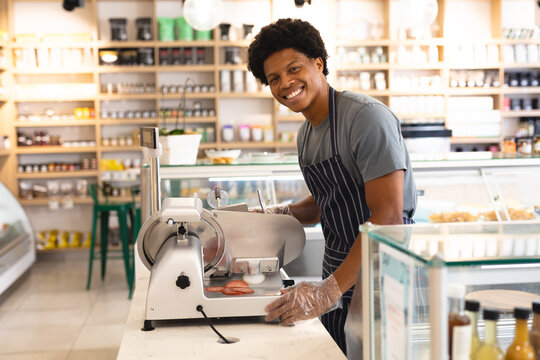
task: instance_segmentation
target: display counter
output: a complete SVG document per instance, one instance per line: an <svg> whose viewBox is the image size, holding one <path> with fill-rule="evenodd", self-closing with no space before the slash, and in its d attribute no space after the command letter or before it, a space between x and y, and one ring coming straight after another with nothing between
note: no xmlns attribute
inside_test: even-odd
<svg viewBox="0 0 540 360"><path fill-rule="evenodd" d="M145 304L149 278L148 271L142 274L138 274L136 287L117 359L122 360L153 359L270 359L280 360L285 359L328 359L337 360L346 358L318 319L304 321L290 327L285 327L275 323L266 323L262 317L219 319L213 322L215 327L227 338L232 337L239 338L238 342L231 344L218 343L218 337L204 320L174 321L154 321L155 330L145 332L141 331L143 324Z"/></svg>
<svg viewBox="0 0 540 360"><path fill-rule="evenodd" d="M7 289L34 263L36 258L34 233L27 217L24 211L17 201L2 183L0 183L0 287L0 295Z"/></svg>
<svg viewBox="0 0 540 360"><path fill-rule="evenodd" d="M447 359L448 339L448 286L454 282L465 286L467 294L465 298L479 300L481 308L494 307L503 313L498 323L498 343L504 350L511 342L514 335L512 309L517 306L531 308L532 302L540 300L540 221L526 222L492 222L461 224L398 225L386 226L362 225L362 264L345 329L347 335L348 355L355 359ZM479 326L479 334L483 335L483 322Z"/></svg>

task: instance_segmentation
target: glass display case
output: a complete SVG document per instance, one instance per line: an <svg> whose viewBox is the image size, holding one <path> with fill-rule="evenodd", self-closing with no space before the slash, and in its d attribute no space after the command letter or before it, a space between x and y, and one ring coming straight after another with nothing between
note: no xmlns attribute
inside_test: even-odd
<svg viewBox="0 0 540 360"><path fill-rule="evenodd" d="M2 183L0 183L0 284L0 295L27 270L32 265L35 260L35 244L34 233L27 217L23 209L17 201Z"/></svg>
<svg viewBox="0 0 540 360"><path fill-rule="evenodd" d="M498 322L498 343L504 351L511 342L514 335L512 309L517 306L531 308L532 302L540 300L540 221L519 222L482 222L462 224L437 224L384 226L362 225L362 264L346 325L348 356L355 359L448 359L448 288L453 282L465 286L467 299L479 300L481 308L496 308L503 314ZM479 334L483 337L483 321L479 322Z"/></svg>

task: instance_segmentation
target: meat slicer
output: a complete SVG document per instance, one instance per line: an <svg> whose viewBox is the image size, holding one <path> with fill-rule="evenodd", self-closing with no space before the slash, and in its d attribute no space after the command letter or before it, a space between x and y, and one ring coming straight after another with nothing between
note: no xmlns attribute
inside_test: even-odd
<svg viewBox="0 0 540 360"><path fill-rule="evenodd" d="M138 254L143 263L150 271L150 278L146 301L145 330L151 330L151 320L186 319L202 318L201 314L197 308L201 306L209 317L263 316L265 306L280 296L280 290L283 286L281 267L292 261L302 253L305 243L304 227L292 216L247 212L247 206L234 207L209 210L203 208L201 199L195 196L191 198L165 198L161 208L150 216L142 226L137 239ZM242 295L225 295L220 292L210 292L207 288L224 286L232 280L247 280L254 293ZM152 197L160 193L152 190Z"/></svg>

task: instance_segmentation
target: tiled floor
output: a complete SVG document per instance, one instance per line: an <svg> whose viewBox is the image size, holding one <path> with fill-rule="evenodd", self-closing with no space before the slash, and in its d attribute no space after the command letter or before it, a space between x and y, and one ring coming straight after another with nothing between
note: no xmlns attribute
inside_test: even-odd
<svg viewBox="0 0 540 360"><path fill-rule="evenodd" d="M122 260L108 260L105 281L101 282L99 274L99 261L95 261L91 290L85 290L88 261L85 253L63 255L61 258L39 258L28 273L16 285L0 298L0 360L68 360L95 359L104 360L116 358L130 306Z"/></svg>

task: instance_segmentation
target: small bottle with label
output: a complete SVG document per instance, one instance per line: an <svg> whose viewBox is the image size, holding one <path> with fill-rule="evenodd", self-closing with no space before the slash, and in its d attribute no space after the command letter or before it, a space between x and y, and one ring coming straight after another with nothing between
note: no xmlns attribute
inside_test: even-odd
<svg viewBox="0 0 540 360"><path fill-rule="evenodd" d="M499 311L496 309L492 309L486 308L483 312L483 317L485 321L485 332L484 341L478 350L475 355L474 360L504 360L504 355L501 349L497 343L497 322L499 318Z"/></svg>
<svg viewBox="0 0 540 360"><path fill-rule="evenodd" d="M534 349L529 342L527 322L530 315L530 310L526 308L517 307L514 309L515 325L515 337L513 342L506 351L506 360L535 360L536 358Z"/></svg>
<svg viewBox="0 0 540 360"><path fill-rule="evenodd" d="M465 288L462 284L451 283L448 288L449 306L448 325L449 343L448 341L449 351L449 360L468 360L470 357L471 321L464 311L464 306Z"/></svg>
<svg viewBox="0 0 540 360"><path fill-rule="evenodd" d="M475 300L465 300L465 309L466 315L470 318L471 322L471 343L470 354L471 360L474 356L474 355L480 346L481 342L479 338L477 329L478 313L480 307L480 303Z"/></svg>
<svg viewBox="0 0 540 360"><path fill-rule="evenodd" d="M530 345L531 344L535 350L537 359L540 359L540 302L535 301L532 305L533 317L533 321L529 336Z"/></svg>

